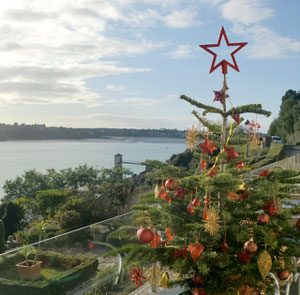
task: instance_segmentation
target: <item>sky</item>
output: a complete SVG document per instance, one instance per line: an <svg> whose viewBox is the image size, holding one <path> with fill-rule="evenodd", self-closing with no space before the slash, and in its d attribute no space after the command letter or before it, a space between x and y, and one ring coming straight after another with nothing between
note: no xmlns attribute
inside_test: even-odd
<svg viewBox="0 0 300 295"><path fill-rule="evenodd" d="M179 98L182 93L206 104L218 106L219 102L213 102L214 96L213 90L221 90L223 77L219 68L209 75L212 56L198 45L216 43L223 25L230 43L249 42L235 55L240 73L230 68L227 75L230 99L233 106L255 103L261 103L264 109L273 112L270 118L245 114L244 119L254 119L262 125L261 131L266 132L270 123L278 114L282 97L288 89L299 90L300 83L300 0L292 0L135 0L0 0L0 123L45 124L49 126L100 128L170 128L185 129L198 122L190 112L195 108ZM208 115L207 119L218 120L219 118Z"/></svg>

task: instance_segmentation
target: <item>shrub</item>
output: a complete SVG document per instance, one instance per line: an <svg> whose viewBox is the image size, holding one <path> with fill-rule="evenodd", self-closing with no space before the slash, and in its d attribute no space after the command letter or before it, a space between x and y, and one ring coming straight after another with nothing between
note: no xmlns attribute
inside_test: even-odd
<svg viewBox="0 0 300 295"><path fill-rule="evenodd" d="M77 212L74 210L69 210L67 211L59 211L56 215L55 217L59 224L61 228L66 229L71 229L79 227L81 224L82 226L82 220L79 212Z"/></svg>

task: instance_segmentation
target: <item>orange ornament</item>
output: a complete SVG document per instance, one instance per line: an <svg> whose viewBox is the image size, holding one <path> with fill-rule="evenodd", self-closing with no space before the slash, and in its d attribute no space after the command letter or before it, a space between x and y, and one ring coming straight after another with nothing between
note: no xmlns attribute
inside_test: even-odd
<svg viewBox="0 0 300 295"><path fill-rule="evenodd" d="M194 261L195 262L196 262L199 256L200 256L204 249L204 246L202 244L198 243L196 244L192 244L188 246L188 247L190 251L191 256Z"/></svg>
<svg viewBox="0 0 300 295"><path fill-rule="evenodd" d="M158 195L160 198L164 199L167 195L163 187L163 185Z"/></svg>
<svg viewBox="0 0 300 295"><path fill-rule="evenodd" d="M228 199L234 200L238 200L240 197L237 193L233 192L229 192L228 197L230 198Z"/></svg>
<svg viewBox="0 0 300 295"><path fill-rule="evenodd" d="M156 248L160 245L161 237L157 234L155 233L152 240L151 240L150 244L151 248Z"/></svg>
<svg viewBox="0 0 300 295"><path fill-rule="evenodd" d="M210 198L206 197L205 198L204 204L205 202L203 213L203 218L204 220L208 220L208 205L209 199Z"/></svg>
<svg viewBox="0 0 300 295"><path fill-rule="evenodd" d="M169 191L166 196L166 197L165 201L169 203L170 203L172 202Z"/></svg>
<svg viewBox="0 0 300 295"><path fill-rule="evenodd" d="M174 235L171 234L172 229L169 227L165 229L165 233L168 240L170 242L174 239Z"/></svg>
<svg viewBox="0 0 300 295"><path fill-rule="evenodd" d="M202 160L200 164L201 165L201 169L204 171L206 167L207 163L205 160Z"/></svg>

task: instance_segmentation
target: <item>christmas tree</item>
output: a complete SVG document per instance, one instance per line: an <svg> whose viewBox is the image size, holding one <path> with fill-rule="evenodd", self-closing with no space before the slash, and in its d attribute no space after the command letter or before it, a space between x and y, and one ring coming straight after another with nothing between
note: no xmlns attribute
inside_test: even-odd
<svg viewBox="0 0 300 295"><path fill-rule="evenodd" d="M202 127L188 129L186 142L198 160L198 167L192 171L181 171L176 167L155 161L148 161L156 168L150 175L156 183L155 191L140 197L139 205L135 206L134 220L140 228L137 233L138 240L122 248L119 252L126 253L125 261L130 269L131 278L138 286L147 278L152 285L158 284L166 289L178 284L188 288L185 294L267 294L274 286L273 278L269 276L270 271L280 280L286 280L296 267L291 263L291 257L299 257L300 220L296 225L290 223L292 216L300 213L299 207L287 202L295 183L299 182L298 172L283 170L263 171L257 175L251 174L247 159L241 155L242 146L247 138L241 135L240 123L244 120L239 115L246 113L251 113L269 116L270 112L263 110L261 104L254 104L227 108L231 103L226 78L228 65L238 70L233 54L234 65L224 60L216 66L212 65L212 71L220 65L223 75L223 85L221 91L215 91L214 106L201 103L184 95L180 98L202 110L202 114L193 110L193 115L198 119ZM215 123L205 117L211 113L220 115L221 124ZM222 27L219 43L222 37L230 44ZM244 43L234 43L240 50ZM213 45L203 45L204 50ZM283 209L283 203L290 205Z"/></svg>

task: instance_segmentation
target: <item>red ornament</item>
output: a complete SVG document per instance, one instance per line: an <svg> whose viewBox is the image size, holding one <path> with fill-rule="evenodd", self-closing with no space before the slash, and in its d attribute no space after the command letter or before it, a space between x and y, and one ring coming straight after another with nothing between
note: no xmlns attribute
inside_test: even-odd
<svg viewBox="0 0 300 295"><path fill-rule="evenodd" d="M207 163L205 160L202 160L200 164L201 166L201 170L204 171L206 167Z"/></svg>
<svg viewBox="0 0 300 295"><path fill-rule="evenodd" d="M297 226L298 231L300 231L300 220L299 218L296 224L296 228Z"/></svg>
<svg viewBox="0 0 300 295"><path fill-rule="evenodd" d="M171 253L171 257L175 258L176 259L177 259L182 256L183 256L186 260L188 256L188 252L186 247L185 249L176 249Z"/></svg>
<svg viewBox="0 0 300 295"><path fill-rule="evenodd" d="M240 199L244 199L249 198L247 197L251 194L250 193L246 191L247 192L242 192L244 193L240 194Z"/></svg>
<svg viewBox="0 0 300 295"><path fill-rule="evenodd" d="M287 270L285 270L277 272L277 277L281 280L285 280L289 278L290 274L291 273Z"/></svg>
<svg viewBox="0 0 300 295"><path fill-rule="evenodd" d="M153 238L150 243L151 248L155 248L159 247L159 246L161 242L161 237L157 234L155 233L153 236Z"/></svg>
<svg viewBox="0 0 300 295"><path fill-rule="evenodd" d="M258 248L257 244L254 241L250 240L248 241L244 244L244 250L249 254L253 254L257 252Z"/></svg>
<svg viewBox="0 0 300 295"><path fill-rule="evenodd" d="M204 285L205 281L204 280L201 276L197 274L193 279L193 280L196 284L200 284Z"/></svg>
<svg viewBox="0 0 300 295"><path fill-rule="evenodd" d="M260 173L259 174L260 177L265 177L266 178L270 175L270 171L269 173L268 169L266 169Z"/></svg>
<svg viewBox="0 0 300 295"><path fill-rule="evenodd" d="M237 168L240 169L244 168L245 166L243 161L241 161L237 164Z"/></svg>
<svg viewBox="0 0 300 295"><path fill-rule="evenodd" d="M200 202L198 198L196 197L192 202L192 206L195 207L196 207L200 206Z"/></svg>
<svg viewBox="0 0 300 295"><path fill-rule="evenodd" d="M202 48L214 56L210 70L210 74L211 73L217 68L221 65L222 70L222 74L227 74L227 66L231 67L235 70L239 72L239 69L235 59L234 54L236 53L247 44L247 42L235 43L229 43L224 27L222 25L222 27L217 44L202 45L198 45ZM227 46L234 47L231 49L234 49L230 55L232 60L233 64L224 59L220 61L217 65L215 65L217 57L217 54L208 48L220 47L223 36L225 40L227 45Z"/></svg>
<svg viewBox="0 0 300 295"><path fill-rule="evenodd" d="M140 228L137 232L137 236L139 240L143 243L148 243L152 241L154 236L153 232L150 229L146 228Z"/></svg>
<svg viewBox="0 0 300 295"><path fill-rule="evenodd" d="M199 256L200 256L204 249L203 245L199 243L195 244L192 244L188 246L188 247L190 251L191 256L194 262L196 262Z"/></svg>
<svg viewBox="0 0 300 295"><path fill-rule="evenodd" d="M219 90L221 91L214 91L215 95L215 97L213 101L213 102L220 101L223 105L224 100L223 100L224 98L224 94L226 99L227 98L230 96L228 94L224 93L223 89Z"/></svg>
<svg viewBox="0 0 300 295"><path fill-rule="evenodd" d="M226 255L227 250L229 247L226 241L226 236L225 234L224 239L221 245L221 249L224 255L225 253Z"/></svg>
<svg viewBox="0 0 300 295"><path fill-rule="evenodd" d="M143 270L139 269L138 267L134 267L130 272L127 273L130 275L131 279L131 281L135 282L136 286L140 286L143 285L143 279L147 279L146 278L143 273Z"/></svg>
<svg viewBox="0 0 300 295"><path fill-rule="evenodd" d="M212 169L211 170L208 174L210 178L213 178L217 173L218 169L219 168L215 167Z"/></svg>
<svg viewBox="0 0 300 295"><path fill-rule="evenodd" d="M165 233L168 240L170 242L174 239L174 235L171 234L172 229L169 227L165 229Z"/></svg>
<svg viewBox="0 0 300 295"><path fill-rule="evenodd" d="M243 249L242 251L237 253L237 254L239 258L239 262L241 263L245 263L249 264L253 255L254 254L250 254L248 253Z"/></svg>
<svg viewBox="0 0 300 295"><path fill-rule="evenodd" d="M258 223L263 224L265 224L269 222L270 220L270 218L268 214L264 213L264 211L261 211L263 212L259 215L258 215L257 219Z"/></svg>
<svg viewBox="0 0 300 295"><path fill-rule="evenodd" d="M224 149L228 156L227 158L227 162L230 162L230 160L239 156L237 152L236 152L234 147L228 148L230 147L224 146Z"/></svg>
<svg viewBox="0 0 300 295"><path fill-rule="evenodd" d="M171 179L166 180L165 184L165 188L169 190L174 190L175 188L176 186L177 188L178 183L176 179L170 178Z"/></svg>
<svg viewBox="0 0 300 295"><path fill-rule="evenodd" d="M175 187L175 190L176 192L174 196L175 198L178 197L182 199L180 200L184 200L185 195L188 194L188 193L189 192L184 189L180 187Z"/></svg>
<svg viewBox="0 0 300 295"><path fill-rule="evenodd" d="M212 144L214 143L210 142L207 138L204 142L199 144L200 148L201 146L202 154L204 154L208 153L212 155L214 150L216 150L216 147Z"/></svg>
<svg viewBox="0 0 300 295"><path fill-rule="evenodd" d="M234 113L235 109L236 108L232 108L233 112L232 118L239 124L240 124L240 114L238 113Z"/></svg>

